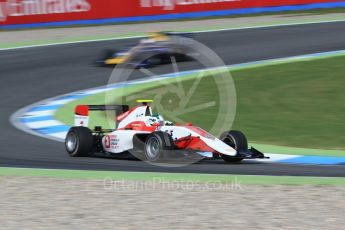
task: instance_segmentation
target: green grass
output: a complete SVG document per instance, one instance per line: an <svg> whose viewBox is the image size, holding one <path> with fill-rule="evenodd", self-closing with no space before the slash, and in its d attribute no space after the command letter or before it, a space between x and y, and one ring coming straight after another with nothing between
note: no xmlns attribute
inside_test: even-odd
<svg viewBox="0 0 345 230"><path fill-rule="evenodd" d="M54 39L50 40L46 40L26 41L11 42L5 43L0 43L0 48L11 48L20 47L31 46L56 44L71 43L78 41L108 40L114 39L118 39L130 37L140 37L148 35L144 33L131 33L129 34L120 34L122 35L116 34L112 34L100 36L101 35L96 35L84 36L72 38L62 38L58 40Z"/></svg>
<svg viewBox="0 0 345 230"><path fill-rule="evenodd" d="M344 154L345 150L336 150L309 148L303 148L293 147L281 146L264 144L256 143L250 143L250 145L266 153L270 153L289 154L296 155L323 156L344 157L345 153Z"/></svg>
<svg viewBox="0 0 345 230"><path fill-rule="evenodd" d="M339 56L330 58L296 62L231 71L235 83L237 94L237 111L233 129L238 129L244 131L251 142L263 144L263 151L283 150L285 149L277 146L295 147L297 149L287 149L286 153L322 155L345 156L345 137L344 133L345 127L344 119L345 115L345 93L344 89L345 81L344 72L345 74L345 56ZM190 105L197 105L203 102L207 102L211 98L217 100L217 105L208 109L185 114L181 118L185 121L192 121L196 125L200 126L207 130L211 128L213 122L219 113L219 95L214 77L204 77L190 101ZM147 92L153 92L152 97L156 99L160 96L158 104L169 105L165 108L160 108L162 114L168 118L173 114L180 102L174 90L170 90L171 86L178 86L174 83L169 84L169 87L155 84L155 85L146 84L138 88L133 87L125 91L125 103L129 97L132 105L135 98L150 97ZM104 103L104 94L99 94L67 105L58 111L56 118L67 124L73 124L72 110L75 104L86 103ZM182 83L184 89L190 89L195 80L186 78ZM95 124L104 119L104 115L95 118L91 117ZM219 127L213 134L218 135L220 131ZM310 151L306 149L325 149L325 151L321 150ZM222 128L227 129L226 122ZM119 97L122 93L117 91Z"/></svg>
<svg viewBox="0 0 345 230"><path fill-rule="evenodd" d="M76 105L85 104L129 104L131 108L133 106L137 106L136 99L141 99L146 97L150 97L148 92L154 92L154 87L159 90L166 90L160 87L163 81L158 81L154 82L146 83L130 86L124 88L116 89L106 93L100 93L83 98L64 105L62 108L58 109L54 117L65 124L72 125L74 124L74 109ZM90 116L89 127L100 126L107 128L114 128L115 124L112 116L108 116L108 118L104 112L92 112ZM184 86L190 82L188 79L193 79L198 74L190 74L180 79ZM177 79L173 78L164 80L164 83L175 84ZM178 102L176 99L174 103Z"/></svg>
<svg viewBox="0 0 345 230"><path fill-rule="evenodd" d="M345 150L345 138L344 134L345 126L344 118L345 114L345 93L344 89L345 81L344 72L345 74L344 57L337 57L327 59L304 62L300 62L285 64L235 72L233 73L238 91L238 114L234 128L238 128L244 130L253 141L261 143L308 148L320 148L341 150Z"/></svg>
<svg viewBox="0 0 345 230"><path fill-rule="evenodd" d="M327 177L304 177L282 176L262 176L240 175L210 174L177 173L165 173L143 172L131 172L109 171L71 170L45 169L10 168L0 168L0 176L27 176L72 179L80 179L105 180L108 182L112 180L149 181L154 182L171 182L192 183L190 182L199 183L217 183L234 185L234 189L239 187L235 185L245 184L268 185L338 185L345 186L345 178Z"/></svg>

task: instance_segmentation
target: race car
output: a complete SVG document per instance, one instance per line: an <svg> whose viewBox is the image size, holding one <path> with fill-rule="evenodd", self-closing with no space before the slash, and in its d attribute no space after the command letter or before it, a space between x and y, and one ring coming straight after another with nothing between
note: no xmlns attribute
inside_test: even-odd
<svg viewBox="0 0 345 230"><path fill-rule="evenodd" d="M99 66L112 66L116 65L123 64L137 68L144 67L150 67L171 62L171 57L174 57L176 61L184 61L191 60L194 54L188 51L188 47L185 40L181 43L178 38L182 36L186 36L187 34L168 32L156 32L154 33L150 33L148 38L140 40L138 44L127 47L123 51L108 50L103 54L101 59L97 60L96 63Z"/></svg>
<svg viewBox="0 0 345 230"><path fill-rule="evenodd" d="M138 100L139 105L130 109L128 105L78 105L75 109L75 126L70 128L65 139L65 147L69 155L73 157L84 156L88 156L96 153L105 156L120 156L128 153L136 158L151 162L157 162L168 159L170 154L180 155L184 157L193 155L202 158L221 158L227 162L239 162L244 159L265 158L264 154L254 148L248 149L248 144L245 135L239 131L226 131L218 138L199 127L194 126L190 123L180 125L163 119L161 115L152 113L152 109L149 104L153 100ZM97 126L92 130L87 127L89 122L89 111L105 111L108 110L114 110L116 115L116 128L107 130Z"/></svg>

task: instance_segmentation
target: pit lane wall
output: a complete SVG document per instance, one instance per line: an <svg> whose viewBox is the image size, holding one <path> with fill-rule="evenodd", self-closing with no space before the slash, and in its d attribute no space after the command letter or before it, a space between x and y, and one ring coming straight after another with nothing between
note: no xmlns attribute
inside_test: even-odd
<svg viewBox="0 0 345 230"><path fill-rule="evenodd" d="M0 28L26 28L44 26L58 26L88 24L101 24L140 21L172 19L200 17L265 12L274 12L288 10L297 10L319 8L345 7L345 1L329 0L0 0Z"/></svg>

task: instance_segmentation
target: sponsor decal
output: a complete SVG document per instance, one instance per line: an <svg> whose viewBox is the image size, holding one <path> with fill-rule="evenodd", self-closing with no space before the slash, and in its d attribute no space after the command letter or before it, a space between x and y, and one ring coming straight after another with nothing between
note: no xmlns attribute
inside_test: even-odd
<svg viewBox="0 0 345 230"><path fill-rule="evenodd" d="M209 4L220 3L233 2L237 2L242 0L141 0L141 7L145 8L158 7L163 8L163 10L173 10L177 7L175 6L185 6L194 5Z"/></svg>
<svg viewBox="0 0 345 230"><path fill-rule="evenodd" d="M59 14L70 13L87 12L91 10L91 5L88 0L9 0L0 2L0 21L5 21L9 17L31 16L36 15Z"/></svg>
<svg viewBox="0 0 345 230"><path fill-rule="evenodd" d="M118 148L119 146L118 147L119 140L118 136L113 134L109 134L111 135L106 135L104 139L104 144L105 148Z"/></svg>
<svg viewBox="0 0 345 230"><path fill-rule="evenodd" d="M256 0L166 0L0 0L0 25L9 25L54 22L59 22L91 19L95 20L108 18L111 19L126 17L144 16L161 15L173 13L180 13L199 12L220 10L239 9L259 7L268 7L290 5L297 5L315 3L337 2L342 0Z"/></svg>
<svg viewBox="0 0 345 230"><path fill-rule="evenodd" d="M110 148L110 138L107 134L104 139L104 144L105 148Z"/></svg>
<svg viewBox="0 0 345 230"><path fill-rule="evenodd" d="M5 14L6 3L4 2L0 2L0 21L5 21L7 17L6 12Z"/></svg>

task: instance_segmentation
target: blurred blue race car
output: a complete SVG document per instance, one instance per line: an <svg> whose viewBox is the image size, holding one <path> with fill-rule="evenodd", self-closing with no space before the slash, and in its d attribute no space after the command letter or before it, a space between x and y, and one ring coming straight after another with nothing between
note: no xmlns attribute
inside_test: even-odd
<svg viewBox="0 0 345 230"><path fill-rule="evenodd" d="M188 44L185 44L187 41L181 42L179 38L183 37L188 36L188 34L169 32L155 32L150 34L147 38L141 40L138 44L128 47L122 51L118 52L114 50L107 50L101 59L96 61L96 64L100 66L112 66L122 64L127 66L131 66L136 68L145 67L150 67L163 64L170 63L174 60L174 61L178 62L192 60L193 53L188 48Z"/></svg>

